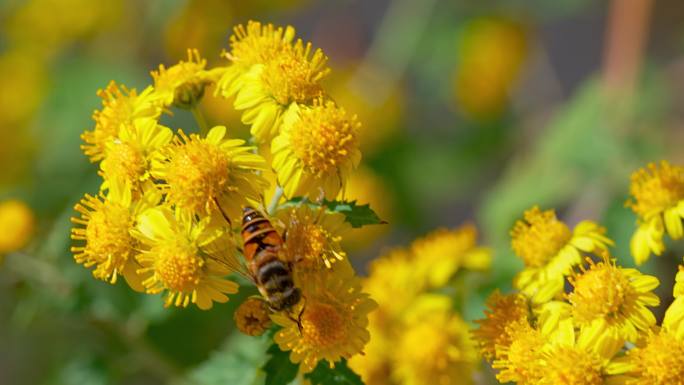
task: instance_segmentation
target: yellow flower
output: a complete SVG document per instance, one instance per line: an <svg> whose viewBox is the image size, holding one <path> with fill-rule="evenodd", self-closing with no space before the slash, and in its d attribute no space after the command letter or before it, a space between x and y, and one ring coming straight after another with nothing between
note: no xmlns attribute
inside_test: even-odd
<svg viewBox="0 0 684 385"><path fill-rule="evenodd" d="M498 290L491 294L486 303L488 310L485 310L485 318L474 321L479 325L478 329L473 330L472 333L480 348L480 352L484 358L490 361L497 356L497 348L503 347L507 347L512 343L512 338L508 331L508 327L512 324L519 321L527 321L529 314L528 304L526 298L520 294L516 294L502 295Z"/></svg>
<svg viewBox="0 0 684 385"><path fill-rule="evenodd" d="M209 71L205 70L206 64L206 60L201 58L197 50L188 49L187 54L187 61L181 61L177 64L167 69L162 63L157 71L152 71L151 74L154 80L155 94L162 102L164 106L169 106L173 104L176 107L188 109L196 105L203 97L206 86L213 83L221 76L223 69L219 68Z"/></svg>
<svg viewBox="0 0 684 385"><path fill-rule="evenodd" d="M590 335L599 335L610 333L632 342L636 342L640 331L646 331L656 323L655 315L646 307L658 306L660 302L658 297L652 292L660 283L656 277L644 275L635 269L627 269L616 266L614 261L605 256L602 261L595 263L588 258L588 267L581 266L581 272L572 276L570 282L574 288L567 297L572 306L572 313L575 324Z"/></svg>
<svg viewBox="0 0 684 385"><path fill-rule="evenodd" d="M496 376L501 383L514 382L520 385L531 384L535 384L539 379L539 371L536 364L540 358L546 339L538 329L532 327L526 318L508 321L503 331L507 340L501 345L496 345L496 358L492 364L493 368L499 370Z"/></svg>
<svg viewBox="0 0 684 385"><path fill-rule="evenodd" d="M95 122L95 129L85 132L80 136L85 143L80 147L93 163L105 157L106 144L118 137L121 126L131 124L135 119L144 117L157 119L161 113L161 108L155 100L152 87L146 88L142 93L138 94L135 89L129 90L124 86L119 87L113 80L104 90L99 90L98 94L102 99L103 109L93 112L93 118Z"/></svg>
<svg viewBox="0 0 684 385"><path fill-rule="evenodd" d="M534 363L534 370L539 377L537 381L531 383L539 385L602 385L608 383L606 379L615 371L615 364L613 360L616 354L623 346L623 341L608 335L595 336L584 333L577 334L574 330L571 320L562 321L557 331L547 337L547 344L543 347L539 357Z"/></svg>
<svg viewBox="0 0 684 385"><path fill-rule="evenodd" d="M388 336L392 334L386 328L382 328L381 324L377 322L377 310L369 314L369 325L368 329L371 336L369 343L365 347L363 355L359 354L352 357L348 362L348 366L361 377L365 385L386 385L391 375L391 368L390 357L392 350L396 345L395 339Z"/></svg>
<svg viewBox="0 0 684 385"><path fill-rule="evenodd" d="M150 118L138 118L130 125L125 125L121 127L118 138L108 142L106 146L105 157L100 164L101 174L105 181L105 189L110 180L116 180L120 183L131 186L134 191L139 191L141 182L149 180L150 174L151 161L156 152L171 141L173 134L169 128L157 124L157 120Z"/></svg>
<svg viewBox="0 0 684 385"><path fill-rule="evenodd" d="M238 284L222 278L232 271L226 266L235 266L235 247L226 236L225 229L210 224L211 218L207 218L197 221L189 216L175 215L169 208L157 207L143 212L138 219L136 237L147 247L136 257L142 268L138 269L138 273L146 277L143 283L146 292L150 294L166 292L165 307L173 305L187 307L191 302L203 310L211 309L213 302L228 302L227 294L237 293Z"/></svg>
<svg viewBox="0 0 684 385"><path fill-rule="evenodd" d="M678 272L676 273L675 280L675 284L673 288L673 296L676 298L680 297L684 295L684 266L680 265L678 267Z"/></svg>
<svg viewBox="0 0 684 385"><path fill-rule="evenodd" d="M411 306L411 310L406 316L396 346L393 350L394 360L393 376L399 383L409 385L436 384L444 385L469 384L473 383L472 375L476 364L479 360L474 347L470 339L468 326L453 310L451 300L448 296L433 294L424 294Z"/></svg>
<svg viewBox="0 0 684 385"><path fill-rule="evenodd" d="M659 256L664 250L663 237L666 231L672 239L680 239L684 234L684 228L682 224L682 218L684 218L684 167L674 166L663 160L659 166L653 163L648 164L646 168L642 168L634 172L631 177L630 192L633 198L626 202L626 206L631 208L638 216L638 227L631 239L631 251L636 263L640 264L648 260L651 252Z"/></svg>
<svg viewBox="0 0 684 385"><path fill-rule="evenodd" d="M35 230L35 217L33 212L30 207L23 202L18 200L5 200L0 203L0 255L16 251L24 247L30 240Z"/></svg>
<svg viewBox="0 0 684 385"><path fill-rule="evenodd" d="M471 224L466 224L452 230L439 229L418 240L414 241L411 248L416 267L416 276L425 276L430 287L440 287L445 285L460 267L475 270L487 270L491 263L491 250L477 246L477 228Z"/></svg>
<svg viewBox="0 0 684 385"><path fill-rule="evenodd" d="M243 123L251 125L251 133L259 143L267 143L278 134L285 112L300 105L309 105L325 95L319 82L328 74L329 70L326 65L327 58L319 48L312 53L312 47L310 43L305 44L299 39L293 46L289 44L285 46L265 62L253 65L240 79L240 86L234 102L234 107L239 110L245 110L242 116Z"/></svg>
<svg viewBox="0 0 684 385"><path fill-rule="evenodd" d="M277 28L271 25L249 20L246 27L240 24L234 28L234 33L230 38L231 52L224 52L223 56L231 60L231 64L218 82L219 91L227 98L235 95L241 87L241 77L253 66L257 64L264 64L291 45L295 36L295 29L290 26Z"/></svg>
<svg viewBox="0 0 684 385"><path fill-rule="evenodd" d="M515 279L515 286L537 303L547 302L563 290L564 278L572 272L572 267L578 265L582 262L582 253L596 253L607 248L614 243L605 236L605 229L590 221L582 221L571 231L566 224L557 219L553 210L542 211L536 206L524 212L524 220L518 220L511 231L513 251L525 262L525 268Z"/></svg>
<svg viewBox="0 0 684 385"><path fill-rule="evenodd" d="M117 279L121 274L132 289L142 291L141 279L136 270L140 267L133 257L139 245L132 235L132 231L136 224L136 216L146 209L154 206L160 201L161 197L157 191L153 189L147 190L140 200L134 202L130 187L117 182L110 183L106 198L103 193L96 197L87 194L74 209L80 213L80 218L71 218L71 222L84 227L76 227L72 229L71 239L85 242L85 245L71 247L76 262L88 268L94 267L93 276L98 279L114 284Z"/></svg>
<svg viewBox="0 0 684 385"><path fill-rule="evenodd" d="M358 130L360 125L354 116L348 116L344 109L338 107L332 102L319 101L311 107L295 108L288 113L284 120L282 132L272 141L273 167L287 197L306 196L316 199L324 198L333 200L344 187L351 172L360 163L361 153L358 148Z"/></svg>
<svg viewBox="0 0 684 385"><path fill-rule="evenodd" d="M351 226L345 221L344 215L321 208L315 209L306 204L302 204L295 207L279 210L276 215L286 227L286 237L283 257L288 261L295 262L306 260L313 261L314 263L323 262L329 269L334 262L345 259L347 254L342 250L340 243L344 234L351 230Z"/></svg>
<svg viewBox="0 0 684 385"><path fill-rule="evenodd" d="M218 214L219 207L232 218L239 218L243 206L250 204L249 200L259 201L261 192L265 186L265 181L256 173L266 167L263 158L251 152L251 148L244 145L243 139L226 139L226 127L218 126L211 129L204 139L193 133L188 137L181 131L172 144L161 151L153 161L152 176L163 181L159 186L166 194L166 201L186 213L200 216Z"/></svg>
<svg viewBox="0 0 684 385"><path fill-rule="evenodd" d="M354 277L351 268L342 268L345 262L337 262L332 269L296 271L295 284L302 289L301 314L301 330L295 321L280 312L271 316L274 322L283 327L273 338L282 351L291 351L290 360L294 363L298 363L302 372L310 372L320 360L325 360L331 365L344 358L348 359L361 352L370 339L368 328L368 315L377 305L367 294L363 293L358 279Z"/></svg>
<svg viewBox="0 0 684 385"><path fill-rule="evenodd" d="M234 319L238 330L247 335L254 336L260 336L271 326L270 311L267 303L261 298L250 297L243 302L236 310L234 314Z"/></svg>

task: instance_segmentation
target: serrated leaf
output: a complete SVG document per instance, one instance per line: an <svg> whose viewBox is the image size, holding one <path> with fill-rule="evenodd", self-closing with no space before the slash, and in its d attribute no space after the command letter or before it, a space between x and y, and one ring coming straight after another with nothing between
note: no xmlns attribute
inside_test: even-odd
<svg viewBox="0 0 684 385"><path fill-rule="evenodd" d="M356 201L332 201L328 202L326 201L325 203L327 207L333 211L344 214L347 222L350 223L353 228L358 228L366 225L385 224L386 222L380 219L378 215L371 209L369 204L361 205L357 205Z"/></svg>
<svg viewBox="0 0 684 385"><path fill-rule="evenodd" d="M321 360L312 372L305 375L306 379L310 380L312 385L364 385L364 384L360 376L351 370L347 365L346 360L339 361L332 369L327 361Z"/></svg>
<svg viewBox="0 0 684 385"><path fill-rule="evenodd" d="M265 385L286 385L291 383L296 377L298 370L298 365L292 363L289 358L289 352L283 352L274 342L267 351L270 357L263 367L262 369L266 374Z"/></svg>

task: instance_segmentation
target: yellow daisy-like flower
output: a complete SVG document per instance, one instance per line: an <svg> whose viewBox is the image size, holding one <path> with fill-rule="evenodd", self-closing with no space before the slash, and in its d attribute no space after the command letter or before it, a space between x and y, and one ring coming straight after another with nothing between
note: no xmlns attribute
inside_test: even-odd
<svg viewBox="0 0 684 385"><path fill-rule="evenodd" d="M189 216L175 216L169 208L157 207L144 212L139 216L136 235L147 248L136 257L141 266L138 273L146 277L143 283L146 292L150 294L166 292L165 307L173 305L187 307L191 302L203 310L211 309L213 302L223 303L229 300L227 294L237 293L238 284L223 278L232 271L226 266L236 266L234 253L236 249L227 236L224 229L211 224L211 218L207 217L198 222Z"/></svg>
<svg viewBox="0 0 684 385"><path fill-rule="evenodd" d="M394 365L393 376L399 383L409 385L436 384L444 385L473 384L472 375L476 364L479 360L474 347L470 339L468 326L453 310L453 306L449 297L443 295L429 294L424 294L413 304L410 311L407 315L394 352Z"/></svg>
<svg viewBox="0 0 684 385"><path fill-rule="evenodd" d="M301 311L301 329L294 320L282 313L277 313L272 316L273 321L283 328L274 335L274 340L279 346L281 350L290 351L290 361L300 364L300 370L305 373L313 370L320 360L325 360L331 365L344 358L348 359L361 352L370 339L368 328L368 315L377 305L367 294L362 292L359 280L353 276L353 270L339 267L345 262L337 262L333 269L313 270L306 269L296 272L295 283L303 291L301 305L295 312Z"/></svg>
<svg viewBox="0 0 684 385"><path fill-rule="evenodd" d="M453 230L443 229L436 230L424 237L413 242L411 249L416 263L416 275L425 276L431 288L444 286L460 267L475 270L487 270L491 263L491 249L477 246L477 228L471 224L466 224Z"/></svg>
<svg viewBox="0 0 684 385"><path fill-rule="evenodd" d="M638 216L638 226L631 240L631 251L636 263L640 264L648 260L650 254L660 255L664 250L663 236L666 232L673 239L680 239L684 234L684 227L681 222L684 217L684 167L674 166L666 161L662 161L659 166L653 163L648 164L647 168L642 168L634 172L631 177L630 192L633 198L626 202L626 206L631 208Z"/></svg>
<svg viewBox="0 0 684 385"><path fill-rule="evenodd" d="M396 345L396 340L389 336L393 334L387 328L383 328L381 323L377 321L378 309L369 315L369 325L368 329L371 335L371 339L364 349L365 354L353 356L348 362L348 366L361 377L365 385L386 385L391 375L391 368L390 356L392 351Z"/></svg>
<svg viewBox="0 0 684 385"><path fill-rule="evenodd" d="M162 102L164 106L168 106L173 105L180 108L189 109L196 105L203 97L206 86L217 81L222 74L223 69L219 68L209 71L205 70L206 64L206 60L202 58L197 50L188 49L187 54L187 61L181 61L177 64L168 68L162 64L157 71L152 71L151 74L154 80L155 94Z"/></svg>
<svg viewBox="0 0 684 385"><path fill-rule="evenodd" d="M286 45L268 60L263 63L254 65L241 77L240 84L234 103L234 107L239 110L245 110L242 116L242 122L251 125L251 133L259 143L267 143L278 134L285 112L300 105L309 105L325 95L320 82L328 73L327 58L319 48L312 53L312 47L310 43L305 44L299 39L294 45Z"/></svg>
<svg viewBox="0 0 684 385"><path fill-rule="evenodd" d="M30 207L20 200L8 200L0 202L0 255L16 251L24 247L30 240L35 230L35 217L33 212Z"/></svg>
<svg viewBox="0 0 684 385"><path fill-rule="evenodd" d="M174 138L173 144L161 151L153 161L152 176L163 181L159 186L166 194L166 201L186 213L201 216L219 214L219 208L232 218L239 218L243 206L250 205L249 200L258 201L266 183L257 172L266 168L263 158L251 152L251 148L245 145L243 140L225 138L227 129L223 126L215 126L204 139L193 133L189 137L179 130L179 137Z"/></svg>
<svg viewBox="0 0 684 385"><path fill-rule="evenodd" d="M296 262L306 260L316 263L323 262L329 269L334 262L346 259L346 254L342 249L340 243L344 234L351 230L351 226L346 221L344 215L321 208L315 209L306 204L302 204L295 207L287 208L278 211L276 215L285 226L286 232L285 246L283 252L283 256L287 261Z"/></svg>
<svg viewBox="0 0 684 385"><path fill-rule="evenodd" d="M501 345L496 345L496 358L492 363L493 368L499 370L496 376L498 380L502 383L514 382L520 385L535 384L539 379L540 375L536 364L540 357L546 341L546 339L539 330L532 327L529 323L527 319L519 319L506 322L505 330L503 330L507 340Z"/></svg>
<svg viewBox="0 0 684 385"><path fill-rule="evenodd" d="M511 232L513 251L525 262L525 268L515 279L514 285L532 299L536 303L543 303L548 301L563 290L564 277L570 275L573 267L582 263L582 253L598 253L614 243L605 236L605 229L590 221L582 221L572 230L564 223L557 219L553 210L541 211L536 205L524 213L524 219L516 222Z"/></svg>
<svg viewBox="0 0 684 385"><path fill-rule="evenodd" d="M652 291L660 284L656 277L641 274L637 269L627 269L616 266L615 261L604 256L602 261L595 263L588 258L588 267L581 266L581 271L570 278L570 282L574 288L572 292L566 296L572 307L572 313L574 321L581 329L591 335L600 335L606 333L611 333L632 342L636 342L640 331L646 331L656 323L655 317L648 307L659 306L660 300Z"/></svg>
<svg viewBox="0 0 684 385"><path fill-rule="evenodd" d="M480 348L480 352L484 358L491 361L497 356L497 348L510 346L513 337L508 333L508 327L512 324L519 321L527 321L529 314L529 309L527 300L522 294L516 294L502 295L498 290L491 294L486 303L488 310L485 310L485 318L474 321L479 325L478 329L473 330L472 333Z"/></svg>
<svg viewBox="0 0 684 385"><path fill-rule="evenodd" d="M121 126L131 124L136 118L158 118L161 113L161 107L155 98L153 88L149 87L139 94L134 89L130 90L123 86L119 86L113 81L103 90L99 90L98 94L102 99L103 109L93 112L93 118L96 124L94 130L85 132L80 136L85 143L80 147L93 163L104 158L107 144L118 137Z"/></svg>
<svg viewBox="0 0 684 385"><path fill-rule="evenodd" d="M316 199L324 198L333 200L344 187L351 171L358 166L362 155L358 147L358 130L360 126L355 116L348 116L344 109L338 107L332 102L317 101L312 107L295 108L288 113L284 120L282 132L272 141L273 167L287 197L306 196Z"/></svg>
<svg viewBox="0 0 684 385"><path fill-rule="evenodd" d="M248 21L247 26L239 25L234 28L234 33L230 38L231 52L224 52L223 56L227 57L232 63L226 70L218 83L218 89L226 98L234 96L241 88L241 75L245 74L253 65L266 63L281 52L290 48L285 48L291 46L295 36L295 31L293 27L276 27L271 24L262 24L256 21Z"/></svg>
<svg viewBox="0 0 684 385"><path fill-rule="evenodd" d="M121 274L132 289L139 291L143 290L140 277L137 272L139 265L134 258L137 249L139 245L133 236L132 231L136 224L136 218L141 212L158 204L161 198L160 194L154 189L147 190L139 200L134 201L130 187L114 181L109 186L106 198L103 193L96 197L87 194L74 209L80 213L80 218L73 217L70 221L83 227L72 228L71 239L85 242L84 245L71 247L76 262L88 268L94 267L93 276L98 279L114 284L117 279Z"/></svg>
<svg viewBox="0 0 684 385"><path fill-rule="evenodd" d="M260 298L250 297L243 302L236 310L234 314L234 319L238 330L246 335L255 336L260 336L271 326L270 311L267 302Z"/></svg>
<svg viewBox="0 0 684 385"><path fill-rule="evenodd" d="M169 143L173 137L172 131L168 128L157 124L156 119L148 118L141 118L136 120L130 125L122 126L119 136L106 144L105 157L100 164L101 174L105 181L104 189L111 180L116 180L120 183L132 186L134 191L139 190L141 183L150 179L151 160L158 150Z"/></svg>

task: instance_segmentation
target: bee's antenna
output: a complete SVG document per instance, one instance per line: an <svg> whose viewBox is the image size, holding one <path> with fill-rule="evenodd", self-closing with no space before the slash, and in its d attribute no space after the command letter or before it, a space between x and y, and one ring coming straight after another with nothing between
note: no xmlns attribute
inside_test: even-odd
<svg viewBox="0 0 684 385"><path fill-rule="evenodd" d="M213 199L221 214L225 220L226 220L230 227L232 227L232 223L227 215L223 210L216 197L213 198Z"/></svg>

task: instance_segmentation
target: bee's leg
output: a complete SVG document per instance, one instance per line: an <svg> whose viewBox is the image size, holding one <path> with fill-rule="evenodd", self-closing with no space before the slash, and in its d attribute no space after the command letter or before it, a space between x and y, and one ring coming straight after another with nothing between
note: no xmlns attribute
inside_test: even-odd
<svg viewBox="0 0 684 385"><path fill-rule="evenodd" d="M227 222L230 227L232 227L232 223L227 215L223 210L219 203L217 198L215 196L213 199L220 212L223 217Z"/></svg>

